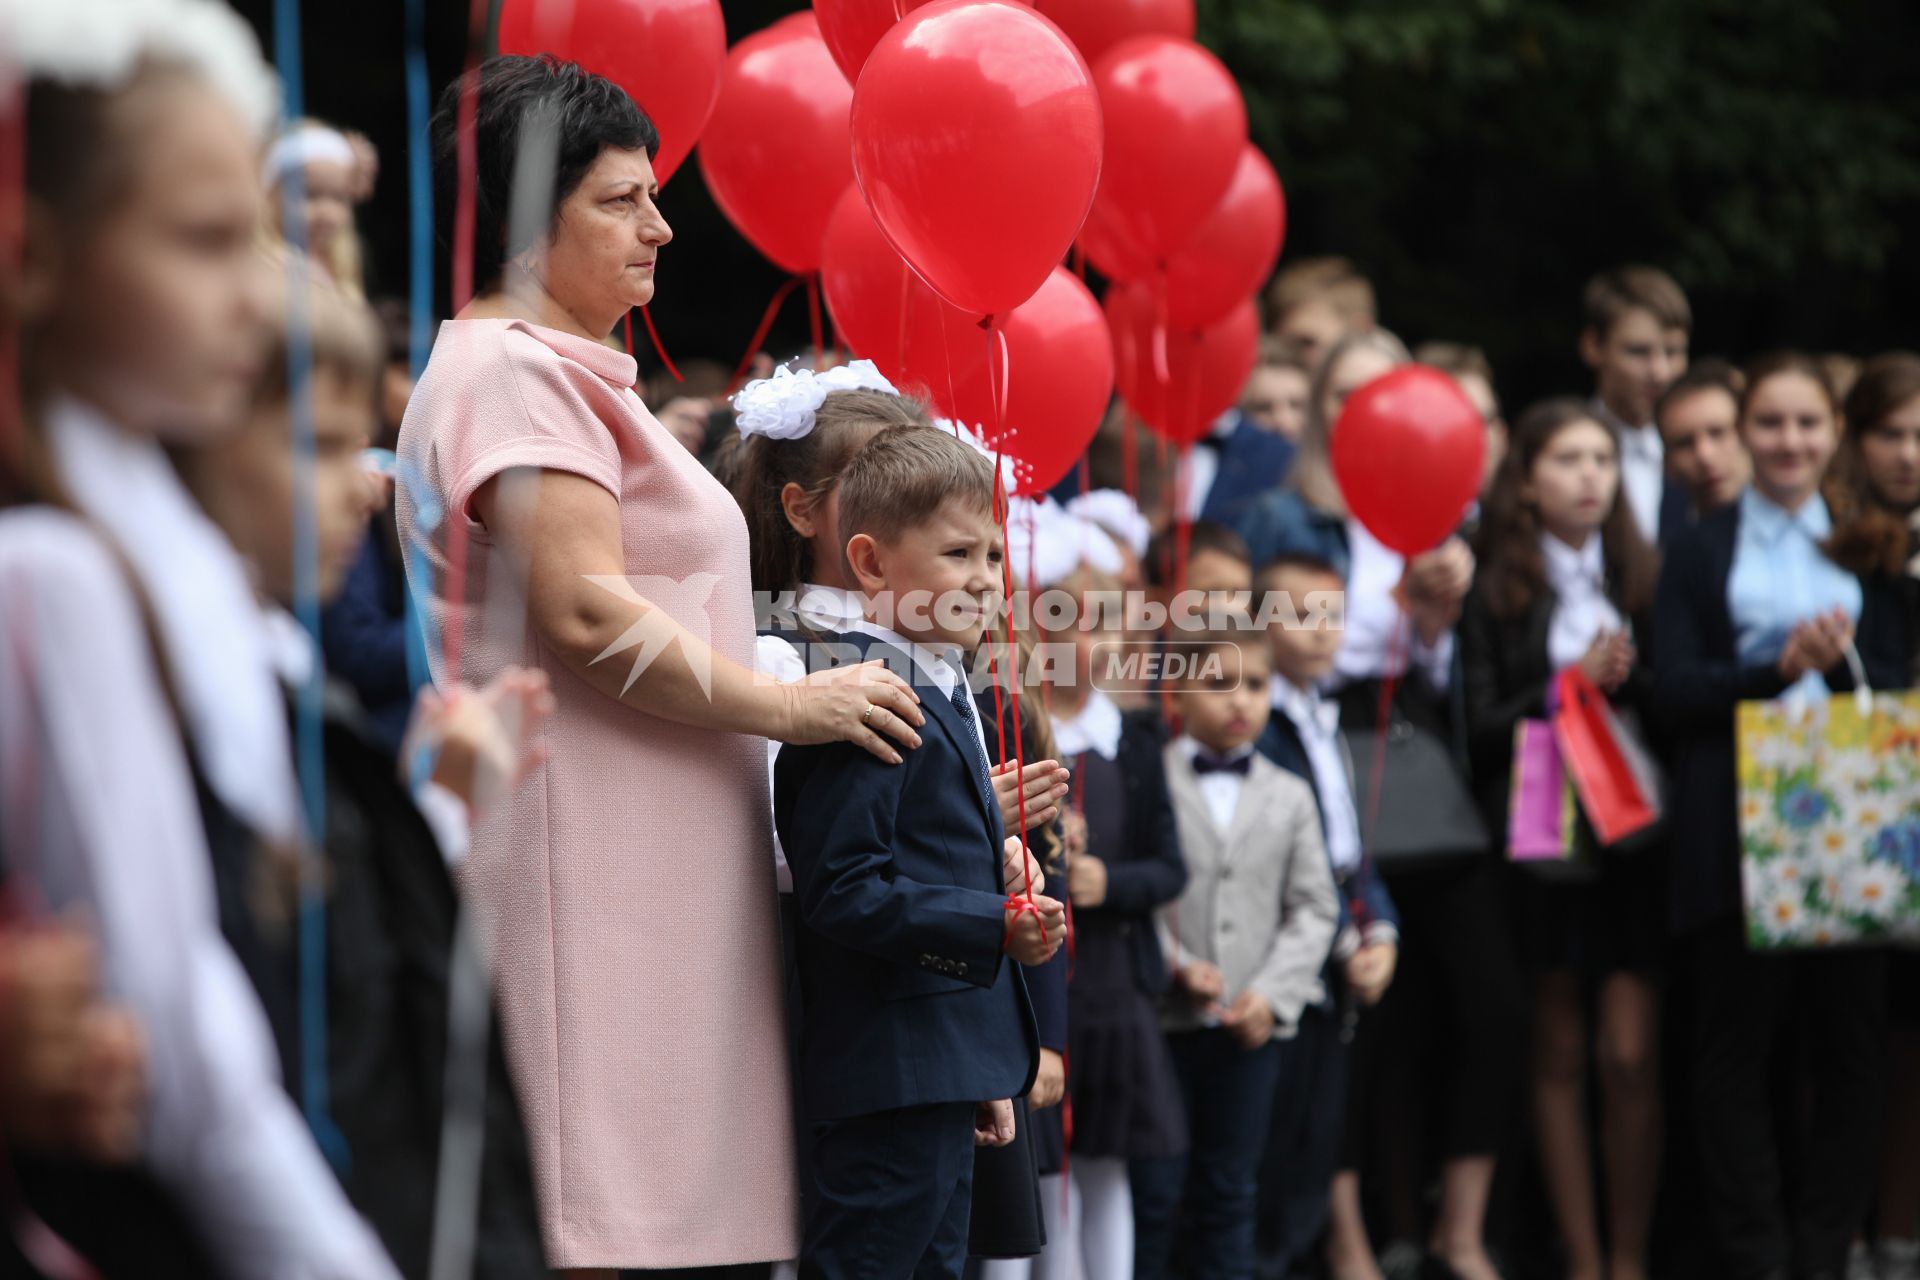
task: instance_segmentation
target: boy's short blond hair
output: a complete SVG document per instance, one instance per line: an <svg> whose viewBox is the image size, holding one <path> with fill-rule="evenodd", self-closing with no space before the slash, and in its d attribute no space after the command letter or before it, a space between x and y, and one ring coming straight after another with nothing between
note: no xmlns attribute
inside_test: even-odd
<svg viewBox="0 0 1920 1280"><path fill-rule="evenodd" d="M1603 340L1614 324L1632 310L1644 310L1651 314L1663 329L1677 329L1690 334L1692 327L1691 309L1684 291L1668 273L1657 268L1643 265L1625 265L1597 274L1586 285L1582 299L1583 325Z"/></svg>
<svg viewBox="0 0 1920 1280"><path fill-rule="evenodd" d="M957 437L952 431L937 427L898 424L881 431L855 454L839 482L839 523L842 542L862 533L888 545L931 518L949 499L989 516L995 515L996 488L993 464L980 452Z"/></svg>
<svg viewBox="0 0 1920 1280"><path fill-rule="evenodd" d="M267 307L269 335L268 352L254 396L258 404L275 404L289 399L295 303L299 306L300 339L309 347L312 372L333 372L358 385L376 386L386 364L389 344L371 307L342 289L315 266L287 250L270 250L263 255L262 269L270 299Z"/></svg>
<svg viewBox="0 0 1920 1280"><path fill-rule="evenodd" d="M1377 323L1377 303L1372 284L1347 257L1327 256L1299 260L1280 271L1273 280L1266 295L1269 327L1276 327L1297 308L1316 302L1326 302L1350 329L1370 328Z"/></svg>

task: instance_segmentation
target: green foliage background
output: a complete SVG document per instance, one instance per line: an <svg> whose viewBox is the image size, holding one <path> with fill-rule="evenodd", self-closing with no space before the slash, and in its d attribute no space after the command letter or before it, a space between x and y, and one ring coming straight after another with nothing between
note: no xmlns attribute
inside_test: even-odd
<svg viewBox="0 0 1920 1280"><path fill-rule="evenodd" d="M1274 158L1290 197L1288 256L1340 251L1360 261L1381 287L1383 320L1415 339L1448 336L1486 344L1510 398L1562 388L1581 375L1570 351L1580 282L1595 268L1632 257L1668 267L1692 293L1698 311L1695 350L1742 354L1787 342L1860 352L1920 343L1913 296L1920 268L1920 6L1899 0L1600 0L1199 0L1201 39L1227 62L1246 91L1254 139Z"/></svg>

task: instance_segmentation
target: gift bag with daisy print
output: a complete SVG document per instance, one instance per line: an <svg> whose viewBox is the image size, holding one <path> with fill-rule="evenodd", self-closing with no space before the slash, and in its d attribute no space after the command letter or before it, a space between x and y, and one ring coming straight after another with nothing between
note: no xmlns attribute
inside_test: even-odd
<svg viewBox="0 0 1920 1280"><path fill-rule="evenodd" d="M1737 760L1744 901L1749 945L1756 950L1889 945L1920 946L1920 693L1871 693L1856 666L1857 692L1828 698L1742 703L1737 710Z"/></svg>

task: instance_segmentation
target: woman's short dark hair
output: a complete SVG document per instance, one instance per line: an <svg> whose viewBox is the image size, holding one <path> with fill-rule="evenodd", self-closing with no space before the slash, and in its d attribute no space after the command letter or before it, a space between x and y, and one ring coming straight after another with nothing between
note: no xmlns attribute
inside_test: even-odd
<svg viewBox="0 0 1920 1280"><path fill-rule="evenodd" d="M505 264L533 243L527 227L512 227L515 169L521 154L522 131L531 120L550 120L554 138L553 170L546 228L604 150L645 150L650 158L657 155L660 139L653 122L620 86L573 63L542 55L492 57L450 84L443 93L431 127L441 234L449 244L458 207L459 137L462 98L477 83L473 113L475 133L474 286L482 292L497 287ZM523 242L509 243L516 230Z"/></svg>

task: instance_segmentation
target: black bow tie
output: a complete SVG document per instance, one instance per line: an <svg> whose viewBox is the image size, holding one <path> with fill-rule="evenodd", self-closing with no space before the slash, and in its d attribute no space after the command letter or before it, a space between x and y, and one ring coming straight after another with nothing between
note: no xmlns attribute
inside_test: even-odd
<svg viewBox="0 0 1920 1280"><path fill-rule="evenodd" d="M1193 766L1195 774L1202 777L1218 773L1232 774L1245 778L1251 769L1252 753L1243 754L1233 758L1223 758L1201 750L1194 755Z"/></svg>

